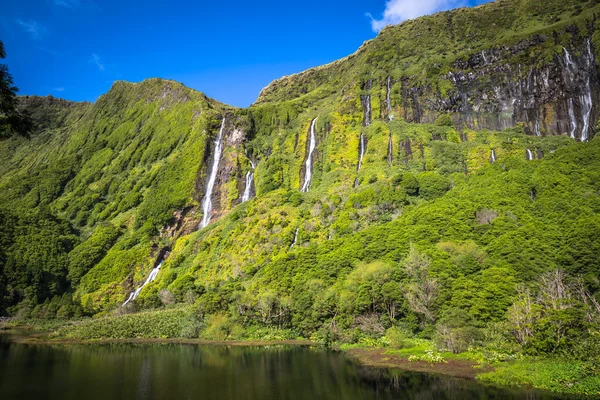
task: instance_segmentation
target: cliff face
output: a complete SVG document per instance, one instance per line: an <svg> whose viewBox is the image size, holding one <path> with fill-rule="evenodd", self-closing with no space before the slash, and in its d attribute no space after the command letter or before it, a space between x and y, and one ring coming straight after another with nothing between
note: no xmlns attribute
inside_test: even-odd
<svg viewBox="0 0 600 400"><path fill-rule="evenodd" d="M536 36L512 46L484 50L454 62L452 70L445 77L452 85L445 95L427 85L414 85L408 79L400 80L402 97L396 108L405 120L415 122L433 122L440 113L451 113L455 124L460 128L502 130L523 124L528 134L539 136L563 134L584 141L589 140L593 135L594 125L599 115L600 76L590 38L577 37L568 48L563 47L562 52L554 55L550 62L538 66L536 54L545 42L552 39L542 36ZM530 61L526 63L518 61L528 57Z"/></svg>
<svg viewBox="0 0 600 400"><path fill-rule="evenodd" d="M459 9L422 18L384 29L377 38L367 43L352 56L329 65L277 80L261 92L256 104L279 102L296 99L315 104L330 103L347 103L349 112L366 112L365 124L369 124L372 116L387 121L394 117L417 123L433 123L440 115L450 114L457 128L504 130L522 124L526 133L533 135L565 135L584 141L592 138L599 115L600 78L597 61L598 50L596 13L600 8L596 5L581 1L563 3L550 1L542 6L526 0L505 0L471 9Z"/></svg>

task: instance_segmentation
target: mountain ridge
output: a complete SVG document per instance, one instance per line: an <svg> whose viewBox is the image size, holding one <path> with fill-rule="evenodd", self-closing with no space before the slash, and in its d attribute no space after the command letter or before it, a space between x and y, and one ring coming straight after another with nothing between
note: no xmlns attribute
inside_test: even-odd
<svg viewBox="0 0 600 400"><path fill-rule="evenodd" d="M137 83L117 82L94 103L73 103L53 98L21 97L22 106L31 112L40 130L29 140L18 136L0 142L0 314L23 317L72 319L94 316L95 320L64 328L66 337L98 337L94 327L101 324L110 337L125 337L121 315L155 308L155 315L134 320L160 327L160 314L180 318L171 308L190 310L180 322L183 335L232 338L259 331L357 344L382 340L388 332L433 340L435 348L459 351L489 342L486 335L496 329L503 342L494 351L547 355L567 354L580 361L592 353L598 329L591 299L600 299L600 241L600 141L595 135L599 114L600 79L597 56L596 2L549 2L543 6L528 0L506 0L487 6L431 16L386 29L355 55L315 70L285 78L263 94L264 100L245 109L228 106L178 82L153 78ZM572 291L558 315L541 301L544 289L557 279ZM433 40L459 17L467 21L449 32L460 31L472 51L462 54L444 37ZM531 338L520 342L518 320L523 304L535 303ZM531 31L515 42L514 36L496 39L505 19ZM549 326L569 325L568 340L556 342ZM492 18L470 22L477 13ZM411 36L397 36L408 28Z"/></svg>

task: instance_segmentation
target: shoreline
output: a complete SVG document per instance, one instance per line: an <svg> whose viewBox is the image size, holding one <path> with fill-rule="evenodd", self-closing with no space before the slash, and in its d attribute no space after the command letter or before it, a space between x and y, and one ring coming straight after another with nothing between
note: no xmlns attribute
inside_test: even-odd
<svg viewBox="0 0 600 400"><path fill-rule="evenodd" d="M174 338L124 338L116 339L112 338L94 339L50 338L48 332L25 332L17 330L5 330L0 333L9 336L11 342L29 345L93 345L116 344L169 344L242 347L261 346L297 346L320 347L320 344L307 339L273 340L217 340ZM490 371L494 368L476 369L476 362L464 360L449 360L445 363L431 363L424 361L410 362L408 358L386 353L387 348L357 348L342 350L339 346L335 346L331 349L343 353L360 365L375 368L392 368L415 372L439 374L459 378L475 380L478 373Z"/></svg>
<svg viewBox="0 0 600 400"><path fill-rule="evenodd" d="M493 367L477 368L478 364L472 361L464 360L450 359L443 363L432 363L425 361L409 361L407 358L392 354L388 354L386 348L355 348L344 350L340 350L362 365L377 368L386 368L399 369L414 372L437 374L465 379L476 380L476 375L480 373L494 371Z"/></svg>
<svg viewBox="0 0 600 400"><path fill-rule="evenodd" d="M600 394L583 390L570 391L570 387L559 387L551 388L528 379L523 380L519 383L486 378L480 381L479 376L489 373L502 375L503 366L483 366L474 361L465 359L449 359L441 363L433 363L425 361L409 361L407 356L387 352L391 349L380 347L360 347L343 349L336 345L329 349L342 353L357 365L369 368L396 369L405 371L446 376L461 379L477 381L491 386L526 390L533 389L544 391L555 395L573 396L577 398L593 398ZM51 332L30 331L17 329L0 329L0 337L5 336L10 342L26 345L42 345L53 346L76 345L80 346L93 345L128 344L134 345L153 344L164 344L235 347L259 347L278 346L325 347L318 343L307 339L273 340L216 340L173 338L146 338L90 339L50 338ZM530 367L535 368L535 362L531 362Z"/></svg>
<svg viewBox="0 0 600 400"><path fill-rule="evenodd" d="M300 339L284 340L213 340L197 339L175 338L123 338L117 339L111 338L95 339L49 338L47 333L26 335L22 334L12 334L8 331L3 331L10 337L10 341L20 344L37 345L85 345L108 344L174 344L197 345L236 346L236 347L253 346L272 346L276 345L295 346L316 346L318 344L309 340Z"/></svg>

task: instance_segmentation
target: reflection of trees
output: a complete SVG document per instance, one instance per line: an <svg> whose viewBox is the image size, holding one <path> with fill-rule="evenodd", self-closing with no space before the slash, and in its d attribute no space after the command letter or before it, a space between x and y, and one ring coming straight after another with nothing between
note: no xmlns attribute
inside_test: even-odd
<svg viewBox="0 0 600 400"><path fill-rule="evenodd" d="M376 394L378 398L387 398L409 400L452 400L475 399L559 399L559 397L543 392L531 390L514 390L483 385L473 380L451 377L440 375L391 369L374 368L357 365L355 369L357 377L361 384L370 387Z"/></svg>
<svg viewBox="0 0 600 400"><path fill-rule="evenodd" d="M474 381L423 373L373 368L358 365L342 353L298 347L275 346L269 347L242 347L159 344L64 345L54 346L10 345L0 345L0 389L43 392L48 400L92 399L162 399L193 398L261 400L266 399L413 399L417 400L448 399L553 398L540 396L538 392L515 392L483 386Z"/></svg>

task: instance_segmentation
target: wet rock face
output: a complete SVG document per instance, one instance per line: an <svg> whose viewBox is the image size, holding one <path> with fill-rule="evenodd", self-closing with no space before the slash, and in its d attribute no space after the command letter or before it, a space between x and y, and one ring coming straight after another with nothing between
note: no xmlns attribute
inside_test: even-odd
<svg viewBox="0 0 600 400"><path fill-rule="evenodd" d="M401 78L401 115L409 122L433 122L440 112L451 113L456 126L477 129L503 130L523 123L527 133L533 135L567 135L582 141L589 140L593 135L593 127L600 114L600 76L590 39L575 36L570 45L554 55L550 61L540 63L540 46L550 39L539 35L514 45L501 48L494 48L474 53L455 62L451 71L441 78L448 80L452 87L444 96L432 89L431 85L417 86L408 78ZM522 59L531 61L527 64L522 63Z"/></svg>
<svg viewBox="0 0 600 400"><path fill-rule="evenodd" d="M371 101L371 94L365 94L360 96L361 104L363 111L363 126L369 126L371 122L372 118ZM372 87L372 79L362 83L360 88L364 91L370 91Z"/></svg>
<svg viewBox="0 0 600 400"><path fill-rule="evenodd" d="M226 115L223 127L223 150L217 168L216 176L211 198L211 222L215 221L233 206L241 202L241 196L245 187L245 177L241 169L240 160L246 157L245 153L244 144L246 137L246 132L241 126L239 118L234 115ZM215 127L215 131L207 142L207 145L201 171L199 171L196 187L196 196L198 202L202 201L207 189L207 178L211 171L215 149L215 144L216 132L219 128ZM230 204L231 190L237 190L239 195L237 200ZM234 181L234 186L227 183Z"/></svg>

